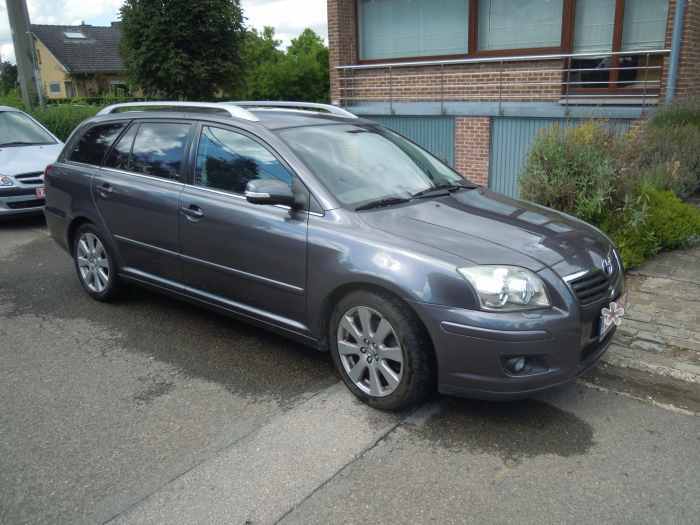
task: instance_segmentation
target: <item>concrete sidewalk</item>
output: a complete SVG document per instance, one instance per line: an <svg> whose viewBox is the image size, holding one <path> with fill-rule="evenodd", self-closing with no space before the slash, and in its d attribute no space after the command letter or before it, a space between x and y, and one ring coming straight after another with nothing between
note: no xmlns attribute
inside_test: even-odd
<svg viewBox="0 0 700 525"><path fill-rule="evenodd" d="M628 302L624 321L615 337L613 344L603 359L602 373L620 377L627 381L659 386L664 389L677 389L683 392L680 400L685 408L696 409L700 401L700 246L689 250L663 253L627 275Z"/></svg>

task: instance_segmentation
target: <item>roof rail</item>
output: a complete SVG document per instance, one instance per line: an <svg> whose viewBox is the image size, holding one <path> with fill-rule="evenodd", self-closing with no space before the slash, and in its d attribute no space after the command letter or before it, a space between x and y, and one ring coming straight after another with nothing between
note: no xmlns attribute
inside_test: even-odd
<svg viewBox="0 0 700 525"><path fill-rule="evenodd" d="M356 115L340 107L328 104L305 102L275 101L231 101L224 104L232 104L244 108L276 108L302 110L311 110L324 111L336 116L357 119Z"/></svg>
<svg viewBox="0 0 700 525"><path fill-rule="evenodd" d="M232 117L253 121L260 121L257 117L249 111L235 105L207 102L192 102L170 101L154 101L150 102L135 102L114 104L104 108L97 115L106 115L111 114L120 109L129 108L150 107L173 108L180 108L184 110L188 108L197 108L212 109L225 112Z"/></svg>

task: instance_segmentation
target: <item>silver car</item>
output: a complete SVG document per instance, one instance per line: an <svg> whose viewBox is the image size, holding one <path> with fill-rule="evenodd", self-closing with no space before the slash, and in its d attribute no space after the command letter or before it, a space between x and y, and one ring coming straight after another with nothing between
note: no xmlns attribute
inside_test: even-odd
<svg viewBox="0 0 700 525"><path fill-rule="evenodd" d="M45 202L43 173L47 165L55 161L63 148L63 143L43 126L30 116L15 108L0 106L0 217L37 213L41 213Z"/></svg>

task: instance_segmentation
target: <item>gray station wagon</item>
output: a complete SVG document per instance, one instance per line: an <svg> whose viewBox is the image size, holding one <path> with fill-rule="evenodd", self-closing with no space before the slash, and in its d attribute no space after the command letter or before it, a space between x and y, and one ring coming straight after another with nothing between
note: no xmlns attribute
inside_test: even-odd
<svg viewBox="0 0 700 525"><path fill-rule="evenodd" d="M87 293L99 301L111 300L126 282L140 283L253 323L329 352L344 382L357 397L379 409L398 409L419 401L437 389L443 393L493 399L518 398L571 380L595 364L607 347L623 312L623 266L611 241L597 229L562 213L502 196L468 181L435 157L397 133L334 106L281 102L191 103L158 102L113 105L78 127L57 161L46 170L46 216L53 238L72 255L80 282Z"/></svg>

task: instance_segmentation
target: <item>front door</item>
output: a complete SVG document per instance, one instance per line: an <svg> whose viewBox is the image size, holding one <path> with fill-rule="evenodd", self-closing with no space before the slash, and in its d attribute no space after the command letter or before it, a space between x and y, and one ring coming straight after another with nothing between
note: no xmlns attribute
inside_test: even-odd
<svg viewBox="0 0 700 525"><path fill-rule="evenodd" d="M186 150L190 141L191 123L165 122L135 122L120 138L109 153L103 167L93 179L93 194L102 218L117 242L125 272L143 278L181 282L181 264L179 258L178 212L183 183Z"/></svg>
<svg viewBox="0 0 700 525"><path fill-rule="evenodd" d="M204 125L201 132L195 164L194 184L185 188L181 197L180 234L185 283L212 299L240 312L301 333L306 331L305 321L306 251L308 212L276 206L250 204L243 195L248 181L259 178L277 178L296 186L294 176L266 146L241 131Z"/></svg>

